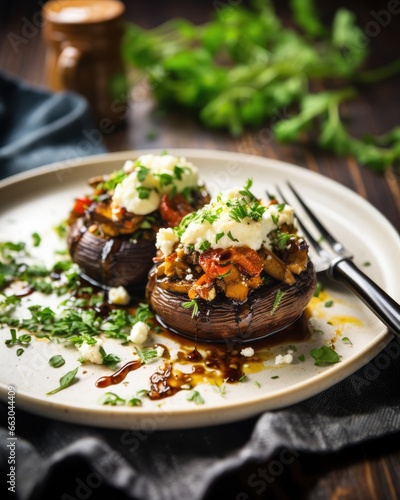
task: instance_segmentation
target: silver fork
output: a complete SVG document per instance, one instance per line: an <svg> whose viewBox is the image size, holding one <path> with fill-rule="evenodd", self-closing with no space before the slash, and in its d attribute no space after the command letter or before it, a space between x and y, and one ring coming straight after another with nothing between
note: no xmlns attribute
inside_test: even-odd
<svg viewBox="0 0 400 500"><path fill-rule="evenodd" d="M400 339L400 305L396 302L384 291L358 268L353 261L350 252L336 239L332 235L309 208L294 187L287 181L287 185L321 235L322 239L328 243L330 249L325 249L320 243L310 232L296 212L296 219L304 234L307 240L316 252L316 256L312 259L317 273L324 273L333 280L342 282L360 298L375 314L387 327L394 335ZM292 206L285 197L281 189L277 186L277 191L284 202Z"/></svg>

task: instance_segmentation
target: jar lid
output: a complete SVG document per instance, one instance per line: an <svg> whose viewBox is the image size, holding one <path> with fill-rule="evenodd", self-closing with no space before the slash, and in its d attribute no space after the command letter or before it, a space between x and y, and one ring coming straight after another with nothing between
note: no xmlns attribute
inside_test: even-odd
<svg viewBox="0 0 400 500"><path fill-rule="evenodd" d="M86 24L101 23L106 21L110 21L119 17L124 13L125 7L123 3L117 0L53 0L46 3L43 7L43 11L47 19L54 23L61 24Z"/></svg>

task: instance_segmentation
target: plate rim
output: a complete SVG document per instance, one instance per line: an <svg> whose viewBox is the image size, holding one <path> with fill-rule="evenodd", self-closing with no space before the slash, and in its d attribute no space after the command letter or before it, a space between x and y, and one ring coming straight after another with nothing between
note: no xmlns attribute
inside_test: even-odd
<svg viewBox="0 0 400 500"><path fill-rule="evenodd" d="M244 401L226 401L217 408L196 407L196 410L188 409L161 410L159 414L172 413L173 417L167 425L160 425L158 429L177 429L201 427L207 425L222 425L260 414L260 413L285 407L301 402L333 386L361 368L383 350L393 337L384 325L382 331L370 343L368 350L360 351L343 365L340 364L330 367L328 371L323 371L306 380L268 394L268 399L276 393L282 394L282 401L271 408L261 408L266 404L265 397L261 395L250 402ZM17 393L19 407L37 414L74 423L114 428L140 428L140 422L147 418L154 418L155 412L145 408L128 409L121 407L108 408L103 406L96 407L41 399L30 395ZM313 171L295 164L271 158L233 151L190 148L168 148L168 153L189 158L193 158L247 161L258 165L263 168L270 166L279 167L294 171L306 180L309 178L322 180L335 188L345 192L373 212L391 236L397 237L397 230L385 216L367 200L354 191L321 173ZM71 168L80 168L98 163L104 163L121 161L144 154L158 154L166 149L160 148L146 148L91 155L52 163L31 169L0 180L0 191L7 187L50 173L56 169L63 170ZM0 381L0 399L7 400L7 385ZM240 416L230 414L233 407L239 411ZM221 415L212 419L209 412L217 412ZM101 415L100 421L92 421L93 415L98 419ZM205 423L208 415L210 423ZM400 249L400 237L398 243ZM314 386L320 386L319 390Z"/></svg>

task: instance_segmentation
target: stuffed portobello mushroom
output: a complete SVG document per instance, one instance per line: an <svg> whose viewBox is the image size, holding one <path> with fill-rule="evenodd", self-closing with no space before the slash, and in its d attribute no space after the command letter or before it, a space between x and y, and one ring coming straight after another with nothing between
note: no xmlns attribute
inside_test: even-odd
<svg viewBox="0 0 400 500"><path fill-rule="evenodd" d="M108 175L91 178L88 182L92 189L90 195L76 199L68 221L68 246L72 260L79 265L82 275L90 281L106 288L119 287L130 289L144 287L156 253L156 234L160 228L177 226L184 216L200 208L211 200L203 186L199 184L197 167L183 158L179 158L168 154L158 155L149 154L141 156L134 161L127 161L122 168Z"/></svg>
<svg viewBox="0 0 400 500"><path fill-rule="evenodd" d="M312 263L309 259L307 242L297 233L293 208L276 200L260 201L250 190L252 181L248 181L244 187L232 189L215 197L211 202L196 212L186 216L177 227L160 229L157 236L158 257L149 277L147 297L160 322L174 332L197 341L214 342L238 341L243 342L261 339L287 327L300 317L312 297L316 283L316 274Z"/></svg>

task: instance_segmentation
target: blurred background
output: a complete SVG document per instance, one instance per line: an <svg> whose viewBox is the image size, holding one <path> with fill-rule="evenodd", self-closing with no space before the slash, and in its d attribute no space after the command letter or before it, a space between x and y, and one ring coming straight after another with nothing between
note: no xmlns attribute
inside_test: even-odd
<svg viewBox="0 0 400 500"><path fill-rule="evenodd" d="M312 142L285 144L277 141L270 130L277 119L276 115L251 128L246 127L243 133L233 136L226 129L210 129L191 112L177 108L161 109L152 96L150 88L143 86L129 93L126 125L111 134L104 134L103 141L110 152L139 148L188 147L190 137L190 147L197 147L238 151L279 159L314 169L353 188L377 206L382 205L375 193L376 181L389 193L386 206L380 208L386 216L396 227L400 227L400 190L396 165L382 173L361 164L363 183L360 179L358 161L318 149ZM44 0L3 0L0 4L0 67L4 71L30 83L47 87L45 68L45 46L41 31L42 22L41 11ZM400 26L400 9L398 0L389 0L384 2L353 0L347 1L334 0L330 2L315 2L321 19L326 26L330 26L335 13L342 6L354 12L357 23L363 35L360 44L370 52L362 69L373 69L389 63L400 57L398 34ZM375 84L360 86L356 98L345 103L342 108L344 119L351 133L357 138L367 134L377 135L383 134L399 124L400 110L400 77L398 75ZM155 27L170 19L183 18L198 25L218 17L225 6L244 7L250 2L243 0L184 0L146 1L124 0L126 21L146 29ZM293 27L289 0L274 1L275 9L284 26ZM317 84L315 91L325 90L324 84Z"/></svg>

